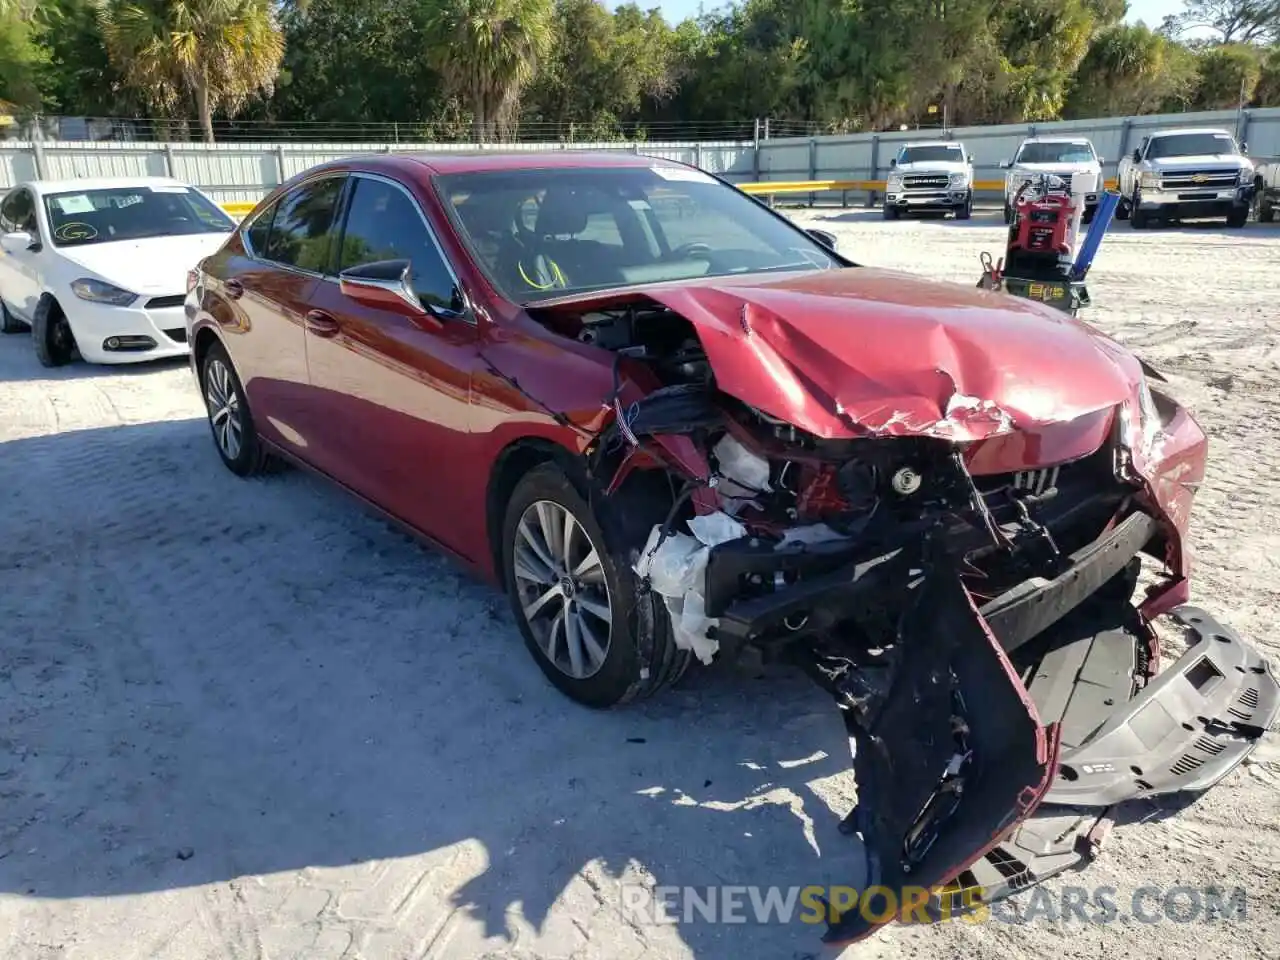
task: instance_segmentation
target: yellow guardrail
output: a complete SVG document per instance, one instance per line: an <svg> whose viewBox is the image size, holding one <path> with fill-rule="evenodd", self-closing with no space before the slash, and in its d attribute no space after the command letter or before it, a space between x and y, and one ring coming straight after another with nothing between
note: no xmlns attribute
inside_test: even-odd
<svg viewBox="0 0 1280 960"><path fill-rule="evenodd" d="M220 203L221 208L230 215L237 216L244 216L251 212L256 206L258 202L248 201L229 201Z"/></svg>

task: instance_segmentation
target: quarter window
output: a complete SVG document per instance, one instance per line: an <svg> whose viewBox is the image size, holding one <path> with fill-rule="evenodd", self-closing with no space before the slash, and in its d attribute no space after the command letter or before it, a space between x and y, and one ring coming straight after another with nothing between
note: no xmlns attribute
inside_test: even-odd
<svg viewBox="0 0 1280 960"><path fill-rule="evenodd" d="M410 261L413 288L423 304L433 308L456 312L463 308L453 277L416 205L402 189L385 181L357 176L354 181L340 256L340 270L382 261L405 259Z"/></svg>
<svg viewBox="0 0 1280 960"><path fill-rule="evenodd" d="M278 204L274 204L258 216L246 232L251 250L255 256L265 256L268 246L271 226Z"/></svg>
<svg viewBox="0 0 1280 960"><path fill-rule="evenodd" d="M290 192L280 201L275 209L263 256L268 260L316 273L331 272L335 230L335 212L343 180L339 177L330 177L301 185Z"/></svg>

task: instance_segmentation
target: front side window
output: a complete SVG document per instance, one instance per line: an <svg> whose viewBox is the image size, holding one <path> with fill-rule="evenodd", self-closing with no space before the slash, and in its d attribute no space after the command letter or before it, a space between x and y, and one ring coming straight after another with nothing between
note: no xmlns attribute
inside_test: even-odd
<svg viewBox="0 0 1280 960"><path fill-rule="evenodd" d="M1205 133L1189 133L1157 137L1152 140L1148 157L1155 158L1207 155L1238 155L1238 150L1232 138L1225 134Z"/></svg>
<svg viewBox="0 0 1280 960"><path fill-rule="evenodd" d="M1094 161L1097 157L1090 143L1084 142L1043 142L1023 144L1016 159L1017 163L1086 163Z"/></svg>
<svg viewBox="0 0 1280 960"><path fill-rule="evenodd" d="M409 260L412 287L424 305L436 309L456 312L463 306L453 276L439 251L418 207L402 189L386 181L358 176L354 183L341 247L340 270L388 260Z"/></svg>
<svg viewBox="0 0 1280 960"><path fill-rule="evenodd" d="M923 162L964 162L965 158L962 149L957 145L924 145L903 147L899 154L898 163L905 164Z"/></svg>
<svg viewBox="0 0 1280 960"><path fill-rule="evenodd" d="M757 202L696 169L655 165L651 167L543 169L465 173L436 177L436 185L450 215L485 274L509 298L519 303L530 303L571 293L637 284L764 272L826 270L840 265L826 248Z"/></svg>
<svg viewBox="0 0 1280 960"><path fill-rule="evenodd" d="M45 195L44 202L54 244L58 246L78 246L126 240L136 240L167 236L232 232L235 223L218 207L196 191L180 185L158 185L105 188L63 192Z"/></svg>
<svg viewBox="0 0 1280 960"><path fill-rule="evenodd" d="M302 184L287 193L276 205L264 247L259 248L251 233L250 241L258 255L269 261L317 273L331 272L335 237L335 215L344 177L327 177Z"/></svg>

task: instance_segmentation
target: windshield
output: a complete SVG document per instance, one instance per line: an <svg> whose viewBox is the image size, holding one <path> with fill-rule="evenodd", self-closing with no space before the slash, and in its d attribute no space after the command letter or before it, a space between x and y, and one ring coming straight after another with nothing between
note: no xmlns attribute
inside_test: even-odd
<svg viewBox="0 0 1280 960"><path fill-rule="evenodd" d="M1038 143L1024 143L1019 151L1015 162L1022 163L1086 163L1094 160L1095 156L1092 146L1088 143L1052 142L1040 142Z"/></svg>
<svg viewBox="0 0 1280 960"><path fill-rule="evenodd" d="M899 152L898 161L901 164L935 161L954 162L964 162L964 155L962 149L955 145L926 145L905 147Z"/></svg>
<svg viewBox="0 0 1280 960"><path fill-rule="evenodd" d="M45 195L44 201L53 240L56 246L73 246L165 236L210 233L227 233L234 229L234 223L223 211L201 194L181 185L158 185L94 189Z"/></svg>
<svg viewBox="0 0 1280 960"><path fill-rule="evenodd" d="M753 200L695 169L657 165L653 167L556 169L481 172L438 176L436 185L454 222L490 280L514 302L527 303L572 293L621 286L767 271L830 269L838 264L824 247Z"/></svg>
<svg viewBox="0 0 1280 960"><path fill-rule="evenodd" d="M1192 134L1188 133L1158 137L1152 140L1148 152L1148 157L1153 158L1205 155L1234 155L1238 152L1232 139L1225 134L1204 133Z"/></svg>

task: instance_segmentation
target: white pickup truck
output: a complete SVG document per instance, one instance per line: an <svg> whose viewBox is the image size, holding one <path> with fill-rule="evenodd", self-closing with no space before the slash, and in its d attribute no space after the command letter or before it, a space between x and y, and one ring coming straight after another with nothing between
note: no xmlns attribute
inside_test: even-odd
<svg viewBox="0 0 1280 960"><path fill-rule="evenodd" d="M1272 223L1276 218L1277 210L1280 206L1280 158L1256 165L1254 176L1254 193L1253 202L1258 222Z"/></svg>
<svg viewBox="0 0 1280 960"><path fill-rule="evenodd" d="M971 219L973 199L973 174L972 159L960 142L933 140L903 144L890 164L882 213L885 220L897 219L902 213L929 212L954 212L956 219Z"/></svg>
<svg viewBox="0 0 1280 960"><path fill-rule="evenodd" d="M1198 128L1161 131L1145 136L1131 156L1122 158L1118 167L1118 187L1121 197L1116 217L1130 220L1135 229L1144 228L1154 221L1205 218L1225 218L1228 226L1235 228L1243 227L1247 221L1254 180L1254 167L1232 135L1221 129Z"/></svg>
<svg viewBox="0 0 1280 960"><path fill-rule="evenodd" d="M1037 176L1047 174L1059 177L1071 184L1076 174L1084 174L1092 184L1084 196L1085 208L1083 214L1085 222L1091 221L1103 188L1102 162L1089 139L1080 137L1046 137L1029 137L1022 141L1013 159L999 164L1006 171L1005 184L1004 218L1006 223L1013 223L1013 202L1023 185Z"/></svg>

